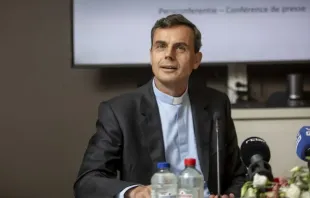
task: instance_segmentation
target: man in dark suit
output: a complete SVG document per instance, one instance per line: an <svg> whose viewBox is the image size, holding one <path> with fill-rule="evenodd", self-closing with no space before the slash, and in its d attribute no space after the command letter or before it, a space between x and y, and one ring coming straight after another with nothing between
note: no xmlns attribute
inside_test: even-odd
<svg viewBox="0 0 310 198"><path fill-rule="evenodd" d="M129 198L150 197L150 181L152 176L156 171L157 162L168 161L171 165L172 170L177 174L184 168L183 159L187 157L193 157L197 159L197 169L202 172L205 182L205 197L212 197L217 194L216 151L216 138L212 116L216 112L220 112L220 146L221 194L225 197L240 197L240 191L245 179L246 170L240 159L237 137L231 115L230 102L226 95L213 89L204 87L194 88L188 85L190 75L200 64L202 57L200 50L201 44L201 34L195 25L181 15L171 15L156 22L151 33L152 44L150 52L152 68L154 77L150 82L134 91L114 98L100 104L98 119L96 123L97 130L90 140L80 169L78 178L74 186L76 198L131 197ZM119 179L116 172L119 171Z"/></svg>

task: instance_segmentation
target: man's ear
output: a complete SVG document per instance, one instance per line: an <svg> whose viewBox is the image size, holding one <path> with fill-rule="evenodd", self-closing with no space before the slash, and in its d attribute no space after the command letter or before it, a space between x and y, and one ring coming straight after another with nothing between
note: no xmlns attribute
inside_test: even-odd
<svg viewBox="0 0 310 198"><path fill-rule="evenodd" d="M195 70L196 69L200 66L202 58L202 53L201 52L197 52L195 55L195 61L193 69Z"/></svg>
<svg viewBox="0 0 310 198"><path fill-rule="evenodd" d="M150 55L149 53L150 59L150 63L152 63L152 46L149 51Z"/></svg>

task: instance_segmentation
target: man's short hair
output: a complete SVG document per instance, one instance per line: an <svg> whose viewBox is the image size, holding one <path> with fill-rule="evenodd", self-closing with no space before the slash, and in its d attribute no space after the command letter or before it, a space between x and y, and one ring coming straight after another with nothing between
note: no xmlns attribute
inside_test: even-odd
<svg viewBox="0 0 310 198"><path fill-rule="evenodd" d="M156 22L152 28L151 33L151 46L153 43L153 39L155 30L158 28L167 28L175 26L183 25L188 27L192 29L194 34L194 47L195 53L199 52L200 49L202 45L201 40L201 33L195 25L181 14L172 14L158 20Z"/></svg>

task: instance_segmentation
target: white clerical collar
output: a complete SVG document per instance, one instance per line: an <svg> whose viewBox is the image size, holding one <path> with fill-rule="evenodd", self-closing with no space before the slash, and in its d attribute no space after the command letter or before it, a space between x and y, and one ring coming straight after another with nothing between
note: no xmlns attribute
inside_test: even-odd
<svg viewBox="0 0 310 198"><path fill-rule="evenodd" d="M173 105L178 105L183 103L188 97L187 98L188 94L188 89L186 89L186 90L182 96L178 97L174 97L169 95L162 92L156 87L154 79L153 80L153 88L156 98L165 103L167 103Z"/></svg>

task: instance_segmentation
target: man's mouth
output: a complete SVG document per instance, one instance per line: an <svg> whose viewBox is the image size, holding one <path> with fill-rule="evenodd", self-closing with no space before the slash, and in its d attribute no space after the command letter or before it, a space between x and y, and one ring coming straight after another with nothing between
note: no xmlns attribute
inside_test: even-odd
<svg viewBox="0 0 310 198"><path fill-rule="evenodd" d="M178 68L175 66L161 66L161 68L165 69L176 70Z"/></svg>

